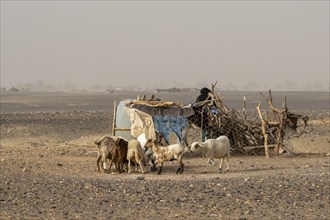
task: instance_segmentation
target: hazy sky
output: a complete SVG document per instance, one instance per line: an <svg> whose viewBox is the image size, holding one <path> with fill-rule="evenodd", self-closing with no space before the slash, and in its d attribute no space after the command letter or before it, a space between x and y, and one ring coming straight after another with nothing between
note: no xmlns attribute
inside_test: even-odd
<svg viewBox="0 0 330 220"><path fill-rule="evenodd" d="M83 87L88 87L95 84L120 86L129 85L136 87L156 87L164 88L175 86L186 87L208 85L218 80L217 88L233 87L258 89L272 87L287 89L292 82L295 89L313 88L325 90L329 89L329 1L153 1L16 1L1 1L1 87L10 87L19 83L35 82L41 80L56 85L68 82Z"/></svg>

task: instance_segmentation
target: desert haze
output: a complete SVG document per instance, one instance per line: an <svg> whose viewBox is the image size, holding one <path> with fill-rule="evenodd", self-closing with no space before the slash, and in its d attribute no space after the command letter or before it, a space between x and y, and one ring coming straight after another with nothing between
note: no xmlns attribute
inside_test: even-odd
<svg viewBox="0 0 330 220"><path fill-rule="evenodd" d="M113 93L99 92L1 92L1 113L20 112L64 111L109 111L113 110L114 101L118 102L125 99L137 98L138 94L141 98L144 94L149 99L153 94L157 98L170 101L179 102L184 105L190 104L195 102L199 92L176 92L160 93L140 91L134 92L117 92ZM280 108L283 104L285 96L287 96L288 104L289 109L294 111L307 110L329 110L329 92L298 92L272 91L274 104ZM217 91L217 93L229 107L237 110L241 110L243 105L243 97L246 96L247 110L254 111L260 101L266 108L267 104L258 91ZM261 91L264 95L268 95L268 91Z"/></svg>

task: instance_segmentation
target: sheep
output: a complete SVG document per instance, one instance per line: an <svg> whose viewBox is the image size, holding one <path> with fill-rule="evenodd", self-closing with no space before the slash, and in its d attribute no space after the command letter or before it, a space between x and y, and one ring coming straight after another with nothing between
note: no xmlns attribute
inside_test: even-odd
<svg viewBox="0 0 330 220"><path fill-rule="evenodd" d="M135 163L139 164L142 173L145 173L145 169L144 166L146 166L146 159L141 145L139 141L135 139L133 139L128 142L127 160L128 162L128 173L131 173L131 161Z"/></svg>
<svg viewBox="0 0 330 220"><path fill-rule="evenodd" d="M100 162L102 162L103 166L102 167L103 172L110 171L111 167L111 165L108 169L107 162L108 159L112 160L112 153L114 149L115 145L115 141L110 137L109 136L105 136L99 140L97 140L94 142L97 146L98 147L97 166L98 171L100 172L101 170ZM112 163L111 164L112 166Z"/></svg>
<svg viewBox="0 0 330 220"><path fill-rule="evenodd" d="M225 156L227 159L227 171L229 170L229 166L230 146L230 141L228 137L226 136L221 136L215 139L209 139L203 142L196 142L192 143L191 147L191 151L194 152L199 150L201 152L205 154L208 158L204 172L207 172L208 164L212 163L213 166L214 164L214 158L218 158L221 159L219 169L219 173L221 172L223 163Z"/></svg>
<svg viewBox="0 0 330 220"><path fill-rule="evenodd" d="M158 172L156 173L159 175L161 174L164 162L172 160L173 158L177 160L179 166L176 172L176 174L181 173L183 173L184 169L184 165L182 161L182 157L185 151L185 148L182 143L178 144L173 144L166 146L159 146L157 145L157 141L153 140L148 140L147 144L146 145L147 147L152 148L156 161L160 163L160 167Z"/></svg>

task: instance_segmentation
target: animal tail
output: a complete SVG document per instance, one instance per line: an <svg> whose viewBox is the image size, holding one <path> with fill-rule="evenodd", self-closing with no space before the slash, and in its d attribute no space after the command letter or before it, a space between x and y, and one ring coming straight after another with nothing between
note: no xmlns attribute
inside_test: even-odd
<svg viewBox="0 0 330 220"><path fill-rule="evenodd" d="M97 145L100 145L105 138L109 138L109 136L103 136L101 139L97 140L96 140L93 142Z"/></svg>

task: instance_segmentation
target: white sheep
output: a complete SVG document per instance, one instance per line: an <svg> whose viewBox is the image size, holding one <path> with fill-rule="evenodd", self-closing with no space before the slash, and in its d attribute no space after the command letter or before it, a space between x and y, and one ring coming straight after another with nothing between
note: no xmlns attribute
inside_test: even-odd
<svg viewBox="0 0 330 220"><path fill-rule="evenodd" d="M212 163L213 166L214 164L214 158L216 158L221 159L219 169L220 173L222 169L222 165L225 157L227 158L227 171L229 170L229 166L230 146L230 141L228 137L226 136L221 136L215 139L209 139L203 142L196 142L192 143L191 147L191 151L193 152L198 151L205 154L208 158L204 172L207 172L208 164Z"/></svg>
<svg viewBox="0 0 330 220"><path fill-rule="evenodd" d="M128 142L127 158L128 162L128 173L132 172L131 171L131 161L135 163L139 164L142 173L145 173L145 169L144 167L146 164L146 159L141 144L138 140L134 139L133 139Z"/></svg>
<svg viewBox="0 0 330 220"><path fill-rule="evenodd" d="M167 161L171 161L169 160L176 159L178 162L178 168L176 172L177 174L179 173L183 173L184 169L184 165L182 161L182 157L185 151L185 147L181 144L174 144L166 146L158 146L155 140L148 140L146 146L152 148L154 156L155 156L156 160L160 165L160 166L159 170L157 174L161 174L164 162Z"/></svg>

